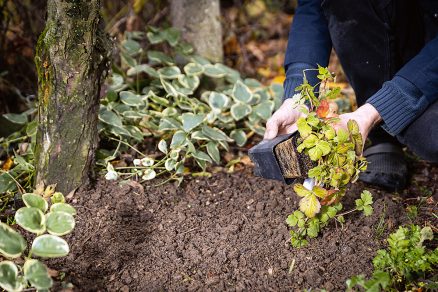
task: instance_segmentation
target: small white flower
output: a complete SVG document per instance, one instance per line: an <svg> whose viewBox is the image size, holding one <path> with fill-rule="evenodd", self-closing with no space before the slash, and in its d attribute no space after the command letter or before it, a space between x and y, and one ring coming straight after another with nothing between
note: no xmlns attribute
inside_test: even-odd
<svg viewBox="0 0 438 292"><path fill-rule="evenodd" d="M133 162L134 166L140 166L142 163L140 159L134 159Z"/></svg>
<svg viewBox="0 0 438 292"><path fill-rule="evenodd" d="M110 170L110 171L107 172L105 176L106 180L117 180L118 178L118 173L115 171Z"/></svg>
<svg viewBox="0 0 438 292"><path fill-rule="evenodd" d="M146 166L144 167L149 167L153 165L154 163L154 159L148 157L144 157L146 158L141 159L141 165Z"/></svg>

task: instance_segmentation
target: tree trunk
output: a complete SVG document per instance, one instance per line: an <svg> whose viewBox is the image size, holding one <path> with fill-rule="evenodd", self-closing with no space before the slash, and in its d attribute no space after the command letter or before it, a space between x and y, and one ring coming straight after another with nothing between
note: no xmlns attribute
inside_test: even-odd
<svg viewBox="0 0 438 292"><path fill-rule="evenodd" d="M215 62L223 62L222 31L222 27L220 21L220 0L171 0L171 11L172 25L180 29L184 39L194 46L196 52L200 55Z"/></svg>
<svg viewBox="0 0 438 292"><path fill-rule="evenodd" d="M38 72L38 113L39 125L37 135L37 145L35 151L37 173L36 178L36 184L57 184L57 190L62 192L67 193L88 182L92 169L98 136L97 129L97 118L99 106L100 85L108 69L110 45L109 39L103 31L103 24L99 13L100 9L100 0L48 0L48 17L46 26L38 41L35 61Z"/></svg>

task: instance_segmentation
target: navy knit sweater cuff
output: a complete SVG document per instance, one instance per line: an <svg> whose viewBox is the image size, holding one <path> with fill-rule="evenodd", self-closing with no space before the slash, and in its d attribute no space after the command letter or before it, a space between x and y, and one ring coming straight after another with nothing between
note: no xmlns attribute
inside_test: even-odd
<svg viewBox="0 0 438 292"><path fill-rule="evenodd" d="M303 70L308 69L316 69L316 67L306 63L293 63L289 65L288 64L286 74L286 78L283 85L284 91L283 101L288 98L292 98L294 94L299 93L294 89L303 83ZM315 70L306 71L306 77L310 84L314 85L318 83L317 72L319 72Z"/></svg>
<svg viewBox="0 0 438 292"><path fill-rule="evenodd" d="M382 126L388 133L394 136L398 134L402 131L422 113L426 109L429 104L428 100L416 86L405 78L396 75L392 80L384 83L381 89L367 100L367 102L375 107L382 118L384 123Z"/></svg>

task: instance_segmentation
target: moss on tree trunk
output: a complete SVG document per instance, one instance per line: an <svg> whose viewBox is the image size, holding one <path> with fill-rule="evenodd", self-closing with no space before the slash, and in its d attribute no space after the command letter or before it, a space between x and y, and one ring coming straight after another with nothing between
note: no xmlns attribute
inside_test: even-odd
<svg viewBox="0 0 438 292"><path fill-rule="evenodd" d="M103 30L103 24L99 13L100 9L100 0L48 0L48 17L46 26L38 41L35 61L38 73L38 111L39 125L37 135L37 146L35 150L37 174L36 183L57 184L57 191L68 192L87 182L91 173L98 136L97 129L97 119L99 104L100 87L108 66L110 42Z"/></svg>
<svg viewBox="0 0 438 292"><path fill-rule="evenodd" d="M220 5L219 0L171 0L171 11L172 25L180 29L182 32L184 39L193 45L198 54L215 62L223 62L222 32L222 28L220 20Z"/></svg>

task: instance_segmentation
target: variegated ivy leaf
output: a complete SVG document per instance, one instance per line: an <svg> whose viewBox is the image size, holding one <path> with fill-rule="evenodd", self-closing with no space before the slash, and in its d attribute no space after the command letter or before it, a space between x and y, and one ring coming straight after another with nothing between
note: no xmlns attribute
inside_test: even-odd
<svg viewBox="0 0 438 292"><path fill-rule="evenodd" d="M252 94L249 88L243 83L240 80L236 82L233 88L232 95L233 98L237 101L239 101L246 104L247 103L251 100L252 96Z"/></svg>
<svg viewBox="0 0 438 292"><path fill-rule="evenodd" d="M215 162L219 164L220 162L220 153L218 148L218 144L212 141L211 141L207 143L207 151L210 156L213 160Z"/></svg>
<svg viewBox="0 0 438 292"><path fill-rule="evenodd" d="M214 109L222 110L226 108L228 106L229 102L229 97L222 93L217 93L219 92L211 91L208 100L208 104Z"/></svg>
<svg viewBox="0 0 438 292"><path fill-rule="evenodd" d="M18 210L15 215L15 219L18 225L19 225L24 229L30 232L34 233L39 234L43 233L46 229L45 222L45 218L44 214L40 209L32 207L23 207Z"/></svg>
<svg viewBox="0 0 438 292"><path fill-rule="evenodd" d="M181 117L183 126L183 130L188 133L194 129L198 126L204 121L205 117L205 115L199 114L196 115L192 113L183 113Z"/></svg>
<svg viewBox="0 0 438 292"><path fill-rule="evenodd" d="M187 142L186 135L187 134L183 131L178 131L176 132L175 132L172 138L171 144L170 147L172 149L182 146Z"/></svg>
<svg viewBox="0 0 438 292"><path fill-rule="evenodd" d="M155 178L156 176L156 174L155 170L151 169L146 169L143 174L142 179L143 180L151 180Z"/></svg>
<svg viewBox="0 0 438 292"><path fill-rule="evenodd" d="M0 223L0 255L10 258L16 258L20 256L22 252L26 249L26 242L24 238L17 232L6 224L1 222Z"/></svg>
<svg viewBox="0 0 438 292"><path fill-rule="evenodd" d="M220 66L208 64L206 65L204 65L204 70L203 74L213 78L221 78L225 76L226 76L226 71L221 68Z"/></svg>
<svg viewBox="0 0 438 292"><path fill-rule="evenodd" d="M263 85L257 80L253 78L247 78L244 80L244 84L248 86L249 88L253 89L257 89L263 87Z"/></svg>
<svg viewBox="0 0 438 292"><path fill-rule="evenodd" d="M204 67L201 65L197 63L189 63L184 66L184 72L188 75L196 75L194 76L201 75L204 71Z"/></svg>
<svg viewBox="0 0 438 292"><path fill-rule="evenodd" d="M302 212L309 218L313 218L317 213L319 213L321 206L319 201L315 195L311 193L302 198L299 203L299 207Z"/></svg>
<svg viewBox="0 0 438 292"><path fill-rule="evenodd" d="M31 285L39 291L46 290L52 287L53 281L48 273L47 267L41 262L37 260L33 259L27 259L23 267L24 278L29 281Z"/></svg>
<svg viewBox="0 0 438 292"><path fill-rule="evenodd" d="M125 104L129 106L140 106L144 104L143 100L140 96L129 91L121 91L119 95L120 96L120 100Z"/></svg>
<svg viewBox="0 0 438 292"><path fill-rule="evenodd" d="M191 135L191 139L199 140L203 140L208 141L210 140L210 138L206 136L206 135L201 132L203 131L194 131Z"/></svg>
<svg viewBox="0 0 438 292"><path fill-rule="evenodd" d="M46 212L48 208L48 204L47 202L42 196L31 193L27 193L22 195L22 199L24 203L27 207L33 207L39 209L43 212Z"/></svg>
<svg viewBox="0 0 438 292"><path fill-rule="evenodd" d="M126 39L128 40L124 40L122 43L123 48L125 49L128 55L132 56L137 54L141 51L141 47L139 43L138 42L131 39Z"/></svg>
<svg viewBox="0 0 438 292"><path fill-rule="evenodd" d="M179 95L178 91L176 89L171 83L166 81L162 78L160 80L162 85L168 96L178 97Z"/></svg>
<svg viewBox="0 0 438 292"><path fill-rule="evenodd" d="M175 130L182 128L182 124L177 120L173 118L169 117L165 117L160 120L159 129L160 131Z"/></svg>
<svg viewBox="0 0 438 292"><path fill-rule="evenodd" d="M244 131L240 129L235 129L230 133L230 137L234 140L239 147L241 147L245 145L247 141L247 137Z"/></svg>
<svg viewBox="0 0 438 292"><path fill-rule="evenodd" d="M233 118L237 121L241 120L242 119L246 116L250 114L252 109L250 105L242 103L236 103L231 107L230 112Z"/></svg>
<svg viewBox="0 0 438 292"><path fill-rule="evenodd" d="M196 90L200 84L200 80L198 76L192 76L184 75L180 75L178 78L179 83L185 88L191 91L190 92L191 95L195 89ZM187 91L186 94L189 94L189 91Z"/></svg>
<svg viewBox="0 0 438 292"><path fill-rule="evenodd" d="M162 139L158 144L158 148L162 153L167 154L168 152L168 148L166 140Z"/></svg>
<svg viewBox="0 0 438 292"><path fill-rule="evenodd" d="M213 128L206 125L205 124L202 128L202 133L208 137L214 140L221 141L225 141L232 142L232 141L224 132L217 128Z"/></svg>
<svg viewBox="0 0 438 292"><path fill-rule="evenodd" d="M171 171L176 168L175 167L177 162L177 161L170 158L165 161L165 168L167 171Z"/></svg>
<svg viewBox="0 0 438 292"><path fill-rule="evenodd" d="M167 67L159 68L158 73L162 79L174 79L178 78L181 74L181 73L180 69L176 66L171 66Z"/></svg>
<svg viewBox="0 0 438 292"><path fill-rule="evenodd" d="M7 291L21 291L24 287L24 282L18 275L18 269L14 262L8 261L3 261L1 262L0 263L0 286L1 288L6 290Z"/></svg>
<svg viewBox="0 0 438 292"><path fill-rule="evenodd" d="M146 64L140 64L138 65L137 65L128 69L127 74L129 76L133 76L140 73L145 73L154 78L159 78L159 74L158 73L155 69L150 66Z"/></svg>
<svg viewBox="0 0 438 292"><path fill-rule="evenodd" d="M152 102L150 103L155 103L155 104L168 107L170 104L169 100L165 98L161 97L157 95L151 90L150 90L147 95L146 98Z"/></svg>
<svg viewBox="0 0 438 292"><path fill-rule="evenodd" d="M199 150L192 153L193 157L198 161L202 161L212 163L212 161L209 155L208 155L204 152L200 150Z"/></svg>
<svg viewBox="0 0 438 292"><path fill-rule="evenodd" d="M148 59L157 63L163 63L168 65L172 65L174 64L174 60L170 57L162 52L158 51L149 50L147 53L148 57Z"/></svg>
<svg viewBox="0 0 438 292"><path fill-rule="evenodd" d="M49 234L45 234L35 238L34 242L33 240L31 251L34 255L46 258L54 258L66 256L69 252L69 247L66 241L58 236Z"/></svg>
<svg viewBox="0 0 438 292"><path fill-rule="evenodd" d="M253 111L260 117L265 120L269 119L271 115L274 105L272 101L265 101L261 103L260 103L253 108Z"/></svg>

